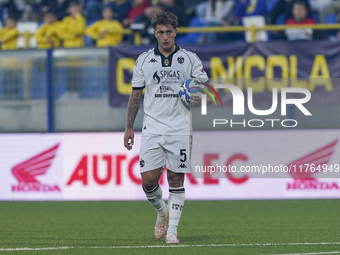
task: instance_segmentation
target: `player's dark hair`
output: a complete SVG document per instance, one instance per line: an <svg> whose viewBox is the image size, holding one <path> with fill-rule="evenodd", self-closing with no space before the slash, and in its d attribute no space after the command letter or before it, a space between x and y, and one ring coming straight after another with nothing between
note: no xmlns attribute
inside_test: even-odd
<svg viewBox="0 0 340 255"><path fill-rule="evenodd" d="M155 17L152 18L151 25L155 30L158 24L159 25L164 25L164 26L168 25L172 25L173 28L176 29L178 25L178 17L174 14L170 12L165 12L163 11L156 14Z"/></svg>

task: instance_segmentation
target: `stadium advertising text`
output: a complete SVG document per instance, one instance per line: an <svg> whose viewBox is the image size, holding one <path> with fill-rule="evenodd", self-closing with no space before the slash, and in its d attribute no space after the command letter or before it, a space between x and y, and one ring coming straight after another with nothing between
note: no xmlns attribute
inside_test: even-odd
<svg viewBox="0 0 340 255"><path fill-rule="evenodd" d="M225 84L234 84L243 91L247 91L248 88L252 88L255 95L261 97L261 102L271 102L267 92L272 92L274 88L278 88L278 93L283 88L303 88L309 90L312 94L316 92L323 92L325 96L316 101L320 104L324 104L329 103L329 99L336 96L332 94L336 89L337 83L330 77L340 77L340 70L338 67L338 59L337 54L340 54L340 46L332 42L327 41L323 42L309 42L309 47L306 48L305 42L298 42L294 43L294 47L287 48L286 42L275 42L247 44L228 44L217 48L212 46L204 46L204 50L200 51L198 55L202 61L205 71L212 80L214 84L220 83ZM131 81L135 60L142 50L148 51L149 47L136 51L132 51L127 47L121 47L110 50L110 92L110 104L115 107L126 107L129 95L131 91ZM220 89L217 91L221 96L223 105L228 102L228 94L231 92L227 89ZM186 47L186 49L195 52L196 48ZM161 77L160 73L156 74Z"/></svg>
<svg viewBox="0 0 340 255"><path fill-rule="evenodd" d="M186 176L185 181L188 188L187 199L278 199L301 198L340 198L339 161L340 155L339 144L340 132L336 130L287 130L273 131L259 130L254 137L254 131L245 131L195 132L192 156L192 173ZM122 133L64 133L62 134L0 134L0 142L4 145L0 150L0 163L4 169L0 184L0 200L134 200L144 199L144 194L140 192L141 182L139 171L139 162L138 147L141 137L141 133L136 133L135 140L136 148L128 153L121 143ZM166 172L160 180L160 185L166 185ZM166 188L163 195L167 196ZM260 172L254 172L260 168Z"/></svg>
<svg viewBox="0 0 340 255"><path fill-rule="evenodd" d="M312 92L319 86L323 87L327 91L333 91L333 86L326 58L321 54L317 54L314 58L311 70L303 70L310 75L302 78L305 79L299 79L298 74L298 55L291 55L288 57L284 55L270 55L266 60L264 56L259 55L255 55L244 57L240 56L227 58L227 67L223 63L223 59L219 57L214 57L210 58L210 71L212 79L221 78L230 79L230 83L235 83L240 88L252 88L254 93L259 93L264 92L267 88L270 92L274 88L282 88L290 86L293 87L305 88ZM259 74L254 77L253 71L254 69L258 70L262 74ZM275 72L280 69L279 73ZM282 78L280 79L273 79L275 78ZM256 78L256 80L251 79Z"/></svg>
<svg viewBox="0 0 340 255"><path fill-rule="evenodd" d="M240 88L252 88L254 93L263 93L267 88L270 92L275 88L282 88L289 87L289 82L291 87L296 87L308 89L310 91L314 91L317 86L322 87L327 91L333 91L333 85L331 80L327 62L324 55L319 54L315 56L312 68L310 71L309 80L302 80L298 79L298 58L295 54L288 57L281 55L272 55L265 59L265 57L260 55L255 55L244 57L240 56L227 58L227 67L223 63L223 59L216 56L210 58L209 67L204 69L211 74L212 79L220 78L225 79L229 79L229 83L234 83ZM132 72L134 68L135 60L131 58L122 58L117 60L115 82L118 93L122 95L129 95L131 92L131 83L126 81L125 74L126 70ZM160 79L161 76L168 75L172 75L178 78L176 72L155 74L155 79ZM253 74L254 69L263 72L264 75L256 76L256 81L251 78L255 78ZM280 74L276 75L275 70L280 70ZM283 79L277 80L273 77Z"/></svg>
<svg viewBox="0 0 340 255"><path fill-rule="evenodd" d="M49 169L56 155L59 145L58 144L24 161L17 164L13 167L11 171L13 175L18 182L18 185L12 185L12 192L61 192L61 189L58 184L41 183L37 178L41 175L45 175Z"/></svg>

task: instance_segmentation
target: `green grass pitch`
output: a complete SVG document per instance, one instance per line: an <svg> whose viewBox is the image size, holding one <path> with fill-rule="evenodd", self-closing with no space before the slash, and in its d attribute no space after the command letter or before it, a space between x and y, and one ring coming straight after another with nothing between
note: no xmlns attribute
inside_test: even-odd
<svg viewBox="0 0 340 255"><path fill-rule="evenodd" d="M340 200L266 200L264 201L186 201L178 232L181 245L166 245L164 239L156 240L153 235L156 212L147 201L99 202L0 202L0 254L178 254L333 254L340 253ZM26 250L22 248L40 248L33 250Z"/></svg>

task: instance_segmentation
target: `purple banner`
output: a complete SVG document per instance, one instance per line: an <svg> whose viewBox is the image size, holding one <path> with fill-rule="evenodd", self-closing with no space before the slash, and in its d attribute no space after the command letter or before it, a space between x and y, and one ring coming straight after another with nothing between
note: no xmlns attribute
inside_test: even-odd
<svg viewBox="0 0 340 255"><path fill-rule="evenodd" d="M205 70L214 83L226 83L236 85L246 92L248 87L253 87L254 101L257 105L267 105L271 103L271 92L273 87L304 87L312 92L311 104L339 104L340 88L337 80L340 76L340 43L328 41L301 41L297 42L270 42L249 44L245 43L232 43L224 45L200 46L189 46L179 45L187 50L195 52L201 59ZM114 107L126 107L131 89L131 81L135 60L142 52L149 50L153 46L121 46L110 48L110 73L109 77L110 93L110 104ZM218 92L222 99L223 103L230 104L231 100L230 94L221 89Z"/></svg>

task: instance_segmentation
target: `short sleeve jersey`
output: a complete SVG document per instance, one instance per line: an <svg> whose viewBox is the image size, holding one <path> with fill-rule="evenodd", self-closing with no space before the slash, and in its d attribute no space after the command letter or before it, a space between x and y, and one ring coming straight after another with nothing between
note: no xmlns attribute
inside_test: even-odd
<svg viewBox="0 0 340 255"><path fill-rule="evenodd" d="M179 90L182 83L188 79L193 78L198 78L205 82L209 79L203 68L202 62L195 53L183 49L176 45L175 51L166 57L160 53L157 45L155 48L141 54L136 61L132 81L132 90L145 88L144 101L144 108L143 133L167 135L188 135L192 134L191 116L190 110L184 107L179 97Z"/></svg>

